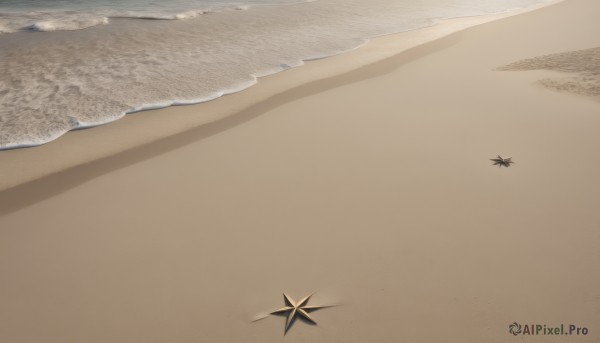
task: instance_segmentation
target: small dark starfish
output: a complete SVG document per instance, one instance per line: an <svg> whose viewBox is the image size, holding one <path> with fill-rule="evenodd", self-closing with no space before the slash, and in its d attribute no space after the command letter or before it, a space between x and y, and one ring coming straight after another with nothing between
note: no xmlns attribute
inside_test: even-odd
<svg viewBox="0 0 600 343"><path fill-rule="evenodd" d="M504 158L503 158L499 155L498 154L497 158L491 159L489 159L495 163L492 165L497 165L500 167L504 166L506 167L510 167L510 165L516 163L512 161L512 157Z"/></svg>
<svg viewBox="0 0 600 343"><path fill-rule="evenodd" d="M311 294L296 302L284 293L284 301L286 306L275 311L271 312L271 314L275 314L288 313L285 326L284 334L287 333L293 322L298 316L300 316L313 324L317 324L316 323L309 314L308 312L331 306L308 306L307 304L312 294Z"/></svg>

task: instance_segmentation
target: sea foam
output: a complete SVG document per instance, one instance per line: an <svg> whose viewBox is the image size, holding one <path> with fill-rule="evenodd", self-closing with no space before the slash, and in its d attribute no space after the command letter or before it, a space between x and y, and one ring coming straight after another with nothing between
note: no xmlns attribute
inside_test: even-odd
<svg viewBox="0 0 600 343"><path fill-rule="evenodd" d="M130 113L170 106L196 104L246 89L256 83L258 78L301 65L306 61L327 57L357 48L372 37L428 26L437 18L449 18L498 12L515 7L536 4L542 0L505 0L483 4L475 0L323 0L296 4L276 5L253 5L244 11L220 9L203 16L209 8L171 11L145 9L144 15L152 14L153 18L174 20L142 20L130 18L142 12L128 13L122 9L118 11L124 18L98 12L45 13L31 12L25 17L35 19L28 29L45 32L19 32L0 35L0 149L39 145L55 139L71 130L101 125L117 120ZM16 14L2 12L0 16L0 28L5 27L6 19Z"/></svg>

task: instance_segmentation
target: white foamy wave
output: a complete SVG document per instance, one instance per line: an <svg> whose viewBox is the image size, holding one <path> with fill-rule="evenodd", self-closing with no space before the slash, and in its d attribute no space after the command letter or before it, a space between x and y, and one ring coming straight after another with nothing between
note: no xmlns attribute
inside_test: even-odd
<svg viewBox="0 0 600 343"><path fill-rule="evenodd" d="M514 7L524 1L530 4L538 0L504 0L491 7L476 0L369 0L327 0L289 6L257 6L247 11L217 9L217 14L202 16L208 7L202 10L134 11L104 9L96 12L27 12L27 16L13 13L0 13L0 30L18 30L26 27L30 30L53 31L46 34L26 34L0 35L0 150L38 145L54 140L69 131L101 125L117 120L129 113L172 106L197 104L243 90L255 84L258 78L302 65L306 61L332 56L357 48L373 37L432 25L432 18L446 18L482 14ZM153 20L109 20L117 15L142 19L172 19L164 22ZM102 29L76 30L87 25L102 25Z"/></svg>
<svg viewBox="0 0 600 343"><path fill-rule="evenodd" d="M62 9L18 10L12 9L4 12L0 2L0 33L8 33L28 30L44 32L48 31L71 30L85 29L97 25L108 24L110 18L149 19L162 20L181 20L193 18L206 14L232 10L247 10L252 6L270 4L292 4L304 1L308 2L316 0L274 0L270 2L263 0L251 0L249 4L211 0L196 0L180 3L171 9L165 5L159 6L152 4L145 6L136 5L134 10L126 7L109 8L105 6L96 8L76 6L68 9ZM192 7L183 7L184 4Z"/></svg>
<svg viewBox="0 0 600 343"><path fill-rule="evenodd" d="M111 18L138 19L161 20L182 20L186 19L195 18L199 16L204 14L216 12L217 11L206 9L200 10L188 10L180 12L171 13L151 12L145 12L125 11L108 13L107 15Z"/></svg>
<svg viewBox="0 0 600 343"><path fill-rule="evenodd" d="M78 30L109 23L109 17L101 13L79 13L68 11L66 12L18 12L0 13L0 32L8 33L26 30L43 32L65 30Z"/></svg>
<svg viewBox="0 0 600 343"><path fill-rule="evenodd" d="M30 25L25 28L35 31L44 32L62 30L76 30L83 29L98 25L106 24L110 23L109 22L108 18L104 17L99 18L78 19L64 20L61 21L57 20L50 20L37 22Z"/></svg>
<svg viewBox="0 0 600 343"><path fill-rule="evenodd" d="M66 30L77 30L84 29L99 25L108 24L110 18L148 19L165 20L179 20L193 18L210 12L210 10L189 10L184 12L174 13L144 12L124 11L107 11L85 12L38 12L16 13L0 13L0 32L8 33L28 30L42 32Z"/></svg>
<svg viewBox="0 0 600 343"><path fill-rule="evenodd" d="M205 11L200 12L194 11L186 11L188 12L179 13L174 16L174 19L178 20L192 18L196 17L199 15L204 14L207 12Z"/></svg>

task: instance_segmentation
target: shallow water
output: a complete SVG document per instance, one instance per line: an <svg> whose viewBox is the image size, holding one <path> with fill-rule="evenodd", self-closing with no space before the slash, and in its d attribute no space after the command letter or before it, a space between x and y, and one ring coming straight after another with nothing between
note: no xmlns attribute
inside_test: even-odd
<svg viewBox="0 0 600 343"><path fill-rule="evenodd" d="M322 0L314 2L280 1L267 6L265 1L174 1L169 3L137 0L118 2L106 0L84 3L73 1L5 1L0 1L0 26L11 32L0 34L0 149L44 144L73 129L98 125L116 120L128 113L145 109L202 102L249 87L256 82L256 78L301 65L304 60L328 56L352 49L375 36L428 26L440 19L495 13L545 2L541 0L476 1L472 0ZM102 23L90 25L86 20L100 16ZM168 20L148 20L139 18L158 18L162 15Z"/></svg>

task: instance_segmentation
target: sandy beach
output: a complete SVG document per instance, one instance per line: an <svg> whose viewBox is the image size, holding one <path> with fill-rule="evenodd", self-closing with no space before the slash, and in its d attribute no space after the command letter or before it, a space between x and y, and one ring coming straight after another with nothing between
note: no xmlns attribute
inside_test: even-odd
<svg viewBox="0 0 600 343"><path fill-rule="evenodd" d="M600 160L595 158L600 141L600 103L593 93L598 81L589 54L572 53L567 60L578 68L562 68L560 58L543 57L600 47L600 3L593 0L567 0L523 14L453 20L432 28L375 39L365 47L265 78L248 90L204 104L137 113L107 126L73 132L40 148L0 151L0 341L5 342L363 342L597 342L600 328ZM297 299L316 291L309 305L337 305L314 312L317 326L298 321L284 337L285 317L271 316L252 322L283 306L282 291ZM512 323L586 327L587 334L564 336L512 336L508 326ZM495 155L512 156L515 164L508 168L491 165ZM585 77L586 87L567 86Z"/></svg>

